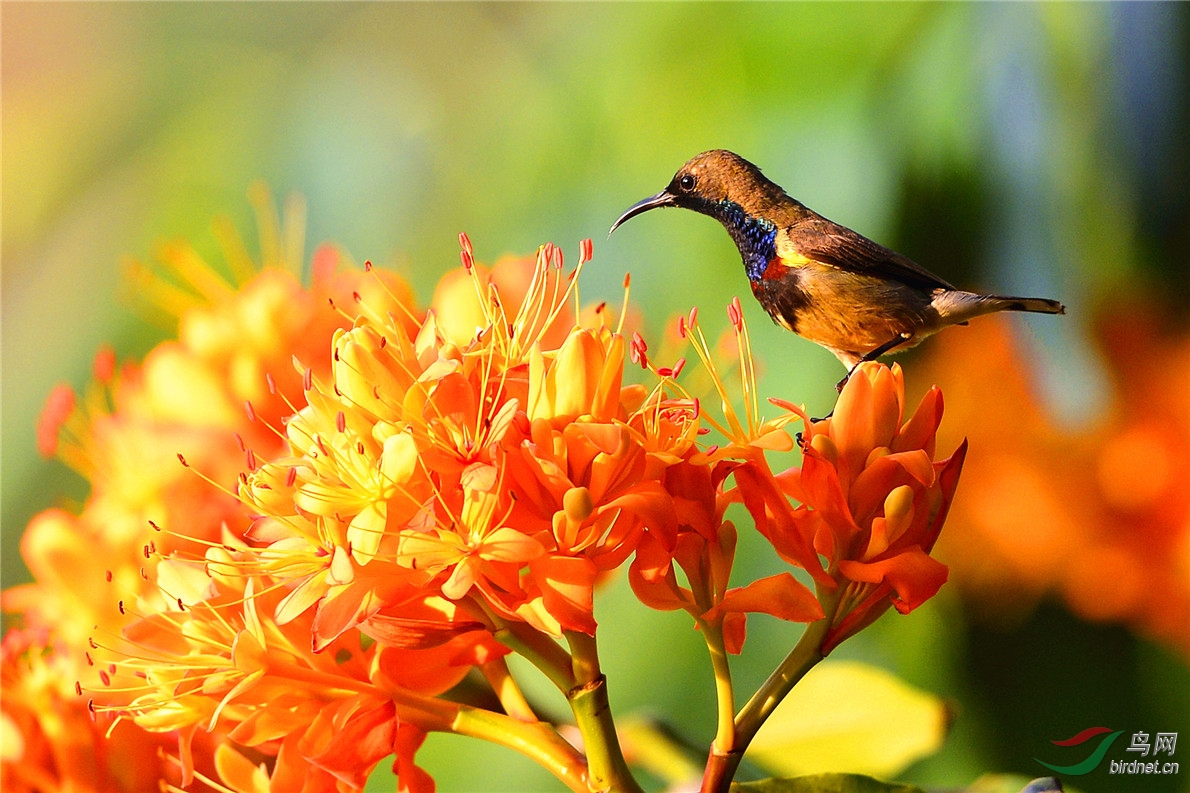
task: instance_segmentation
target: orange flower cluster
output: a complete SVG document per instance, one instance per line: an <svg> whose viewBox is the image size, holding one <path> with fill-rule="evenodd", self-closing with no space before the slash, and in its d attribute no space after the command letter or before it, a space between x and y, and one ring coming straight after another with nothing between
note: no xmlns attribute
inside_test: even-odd
<svg viewBox="0 0 1190 793"><path fill-rule="evenodd" d="M624 339L609 327L575 327L556 345L548 338L555 327L573 325L569 299L576 282L561 271L560 253L550 246L540 251L523 301L509 305L504 292L470 264L473 276L439 292L444 314L478 299L483 324L461 345L440 331L435 308L417 323L365 310L352 329L334 334L332 377L309 379L305 406L287 421L284 429L291 452L247 475L240 495L259 516L247 535L260 544L257 566L290 590L275 616L284 623L313 607L315 649L354 628L379 640L425 641L425 629L404 627L400 620L413 602L452 605L471 627L479 619L520 621L554 637L571 630L594 634L592 589L598 576L622 563L646 531L661 532L670 544L675 530L670 496L647 471L650 460L641 439L625 424L646 396L642 387L623 387ZM453 633L454 622L444 617L434 635Z"/></svg>
<svg viewBox="0 0 1190 793"><path fill-rule="evenodd" d="M804 448L804 462L799 476L790 478L785 487L804 505L793 512L792 520L801 525L804 536L812 537L815 549L829 561L828 570L841 588L840 604L822 646L824 654L870 623L891 605L905 614L933 596L947 579L947 567L929 556L946 518L966 455L965 439L948 459L934 463L936 433L942 417L942 392L931 388L907 422L904 418L904 383L900 366L863 365L848 382L830 420L810 425ZM795 549L783 550L777 538L767 534L782 555L787 556Z"/></svg>
<svg viewBox="0 0 1190 793"><path fill-rule="evenodd" d="M461 235L463 267L443 278L428 311L414 309L407 287L390 273L335 272L333 252L319 253L311 290L267 268L238 291L213 290L205 307L184 312L180 342L161 345L142 366L115 373L79 407L59 395L47 414L69 442L59 452L90 475L96 489L80 517L59 511L36 520L24 547L39 583L5 594L5 606L84 650L74 666L92 716L114 719L113 741L135 728L169 738L176 750L159 775L183 787L198 778L214 790L358 791L379 761L393 754L402 790L430 791L434 782L413 760L428 731L452 731L502 743L535 758L573 789L636 790L619 751L595 648L595 587L626 563L633 590L649 607L689 611L708 640L722 690L731 689L724 654L742 651L748 612L816 625L814 654L820 657L892 606L906 613L939 590L947 570L929 556L954 493L964 451L933 461L942 397L933 391L906 421L901 370L867 363L851 377L832 419L814 423L790 403L773 400L778 418L761 418L750 345L738 300L728 308L744 407L740 413L694 312L680 320L680 334L700 359L723 408L717 419L678 381L686 362L656 367L640 334L627 334L605 306L581 312L577 279L592 250L585 241L575 270L566 270L560 250L546 244L533 260L506 260L489 271L474 262L470 242ZM725 513L739 502L782 558L810 575L813 591L790 572L732 587L736 529ZM564 692L583 736L582 753L536 715L504 660L509 651L525 655ZM775 474L766 454L795 447L786 426L802 419L804 466ZM5 728L36 736L34 716L9 711L6 673ZM107 483L120 466L148 475L137 493ZM39 651L25 648L4 661L29 679ZM5 779L33 779L28 756L5 762ZM648 373L651 386L625 382L626 358ZM722 443L707 447L699 437L715 430ZM730 695L721 718L721 732L731 725Z"/></svg>
<svg viewBox="0 0 1190 793"><path fill-rule="evenodd" d="M1120 622L1190 656L1190 497L1184 483L1190 480L1190 379L1190 337L1160 322L1156 304L1117 297L1097 326L1111 393L1105 412L1076 427L1059 425L1038 400L1036 380L1007 322L990 318L961 333L943 335L924 362L923 377L947 383L950 411L979 452L965 476L965 495L950 520L958 525L939 546L939 554L957 569L961 587L994 621L1016 620L1042 596L1055 595L1086 620Z"/></svg>
<svg viewBox="0 0 1190 793"><path fill-rule="evenodd" d="M113 352L103 348L95 357L94 382L81 397L63 385L50 394L38 433L42 453L56 455L90 481L91 492L80 514L54 507L34 517L21 540L22 555L36 582L4 591L3 611L18 614L28 628L4 640L3 730L6 737L1 779L5 790L139 791L155 786L157 778L181 781L175 762L158 760L157 750L172 744L177 754L177 737L151 735L129 723L119 724L104 741L105 725L95 725L74 683L100 690L110 669L88 662L88 639L97 633L118 636L127 619L120 603L151 613L163 607L154 575L161 555L206 550L198 541L219 541L223 526L243 520L239 500L214 490L176 463L181 452L215 478L231 482L246 463L246 447L273 455L283 450L280 440L245 415L246 402L267 422L279 422L302 392L302 379L288 363L295 356L310 361L316 372L330 372L324 345L334 329L351 324L327 303L351 303L353 293L410 293L404 284L386 274L382 281L339 266L339 251L327 246L315 254L311 287L303 287L297 276L302 269L300 206L291 207L282 223L263 189L253 193L261 230L261 264L246 261L238 237L225 239L237 283L225 281L189 247L178 243L162 248L160 273L135 263L141 293L179 318L178 339L157 345L140 364L117 366ZM150 523L185 526L192 540L152 531Z"/></svg>

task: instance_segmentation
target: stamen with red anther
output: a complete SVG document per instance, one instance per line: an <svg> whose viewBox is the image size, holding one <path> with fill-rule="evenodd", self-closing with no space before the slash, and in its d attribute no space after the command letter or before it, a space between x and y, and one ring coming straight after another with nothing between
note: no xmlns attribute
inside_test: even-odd
<svg viewBox="0 0 1190 793"><path fill-rule="evenodd" d="M742 331L742 308L738 296L732 298L732 300L727 309L728 316L731 323L737 332Z"/></svg>

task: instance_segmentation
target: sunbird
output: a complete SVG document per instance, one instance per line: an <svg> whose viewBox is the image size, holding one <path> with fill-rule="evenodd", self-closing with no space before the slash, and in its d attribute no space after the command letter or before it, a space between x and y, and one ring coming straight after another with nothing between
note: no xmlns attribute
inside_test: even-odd
<svg viewBox="0 0 1190 793"><path fill-rule="evenodd" d="M912 347L944 328L998 311L1021 311L1064 315L1064 305L1051 299L990 295L960 290L908 258L812 211L763 175L757 166L728 150L710 150L691 158L676 174L664 190L629 207L613 224L608 235L629 219L657 207L682 207L713 217L724 226L739 250L753 294L775 322L831 351L850 372L861 362L874 360L887 353Z"/></svg>

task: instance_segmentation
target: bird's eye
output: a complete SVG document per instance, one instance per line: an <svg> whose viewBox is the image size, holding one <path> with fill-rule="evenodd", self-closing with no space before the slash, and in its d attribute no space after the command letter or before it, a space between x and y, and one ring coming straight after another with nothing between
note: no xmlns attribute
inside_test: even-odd
<svg viewBox="0 0 1190 793"><path fill-rule="evenodd" d="M679 178L678 182L679 188L686 192L689 192L693 190L696 184L696 178L691 174L684 174Z"/></svg>

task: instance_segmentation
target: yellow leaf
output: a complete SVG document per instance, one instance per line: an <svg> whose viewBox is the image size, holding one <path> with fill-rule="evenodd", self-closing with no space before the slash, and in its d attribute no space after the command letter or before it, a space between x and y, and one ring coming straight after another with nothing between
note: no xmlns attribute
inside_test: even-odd
<svg viewBox="0 0 1190 793"><path fill-rule="evenodd" d="M843 771L885 777L894 776L913 762L940 749L950 721L944 700L912 687L887 671L857 662L824 662L809 673L794 689L762 727L748 749L748 758L774 773L788 776Z"/></svg>

